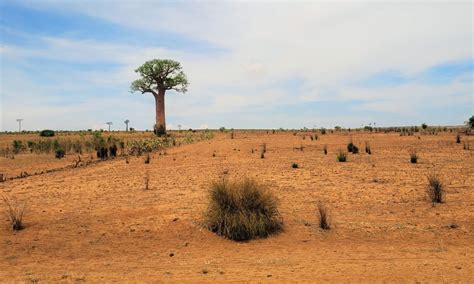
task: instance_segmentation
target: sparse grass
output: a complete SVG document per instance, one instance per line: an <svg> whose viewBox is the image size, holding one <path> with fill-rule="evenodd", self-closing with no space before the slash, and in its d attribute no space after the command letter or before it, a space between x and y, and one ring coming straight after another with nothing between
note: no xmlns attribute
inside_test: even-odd
<svg viewBox="0 0 474 284"><path fill-rule="evenodd" d="M411 151L410 154L410 162L413 163L417 163L419 157L418 156L416 152L417 151Z"/></svg>
<svg viewBox="0 0 474 284"><path fill-rule="evenodd" d="M7 208L6 212L9 219L12 230L17 231L24 229L25 227L23 223L23 219L25 211L26 203L18 204L18 202L13 202L5 196L3 196L4 203L5 203Z"/></svg>
<svg viewBox="0 0 474 284"><path fill-rule="evenodd" d="M296 169L300 167L299 166L297 163L292 163L292 168Z"/></svg>
<svg viewBox="0 0 474 284"><path fill-rule="evenodd" d="M345 152L341 151L340 150L337 156L337 161L340 162L346 162L347 160L347 156Z"/></svg>
<svg viewBox="0 0 474 284"><path fill-rule="evenodd" d="M253 179L246 178L242 180L233 182L223 179L212 184L209 193L209 205L206 217L206 222L208 229L219 235L235 241L243 241L258 238L266 237L281 230L283 222L277 207L277 202L276 198Z"/></svg>
<svg viewBox="0 0 474 284"><path fill-rule="evenodd" d="M428 182L427 193L430 200L433 204L437 203L441 203L443 202L444 192L444 187L439 177L436 173L432 173L427 176Z"/></svg>
<svg viewBox="0 0 474 284"><path fill-rule="evenodd" d="M149 153L148 153L145 158L144 161L145 164L149 164L151 160L151 157Z"/></svg>
<svg viewBox="0 0 474 284"><path fill-rule="evenodd" d="M148 170L145 174L144 181L145 186L144 187L145 190L149 190L149 184L150 176Z"/></svg>
<svg viewBox="0 0 474 284"><path fill-rule="evenodd" d="M321 205L318 205L319 223L319 227L324 230L329 230L331 227L327 209L326 207L320 204Z"/></svg>

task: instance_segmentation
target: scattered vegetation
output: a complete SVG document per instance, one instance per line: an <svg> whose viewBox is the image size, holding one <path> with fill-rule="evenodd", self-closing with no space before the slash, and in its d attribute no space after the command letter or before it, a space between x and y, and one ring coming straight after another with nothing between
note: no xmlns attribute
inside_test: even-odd
<svg viewBox="0 0 474 284"><path fill-rule="evenodd" d="M426 130L428 127L429 126L425 123L424 122L421 126L423 130Z"/></svg>
<svg viewBox="0 0 474 284"><path fill-rule="evenodd" d="M299 166L297 163L292 163L292 168L296 169L300 167Z"/></svg>
<svg viewBox="0 0 474 284"><path fill-rule="evenodd" d="M12 230L17 231L24 229L23 219L25 211L26 205L25 203L19 204L17 203L19 202L13 202L5 196L3 196L4 203L5 203L7 208L6 211L7 215L9 219Z"/></svg>
<svg viewBox="0 0 474 284"><path fill-rule="evenodd" d="M327 148L327 145L324 145L323 147L323 151L326 156L328 152Z"/></svg>
<svg viewBox="0 0 474 284"><path fill-rule="evenodd" d="M354 144L353 145L352 139L347 146L348 153L349 152L350 152L354 154L357 154L359 151L358 147Z"/></svg>
<svg viewBox="0 0 474 284"><path fill-rule="evenodd" d="M428 185L427 192L429 198L432 203L442 203L443 201L444 192L444 188L442 183L439 177L436 173L432 173L427 176L428 181Z"/></svg>
<svg viewBox="0 0 474 284"><path fill-rule="evenodd" d="M149 153L148 153L145 158L144 161L145 164L149 164L151 160L151 157Z"/></svg>
<svg viewBox="0 0 474 284"><path fill-rule="evenodd" d="M219 235L235 241L243 241L258 238L266 237L281 230L283 223L282 219L277 207L277 201L273 195L254 180L249 178L239 181L231 182L225 179L212 183L210 190L210 197L208 210L206 216L206 222L208 229Z"/></svg>
<svg viewBox="0 0 474 284"><path fill-rule="evenodd" d="M418 159L418 155L417 155L416 151L411 151L410 154L410 162L413 163L417 163Z"/></svg>
<svg viewBox="0 0 474 284"><path fill-rule="evenodd" d="M461 138L460 134L457 134L456 137L456 143L459 144L461 143Z"/></svg>

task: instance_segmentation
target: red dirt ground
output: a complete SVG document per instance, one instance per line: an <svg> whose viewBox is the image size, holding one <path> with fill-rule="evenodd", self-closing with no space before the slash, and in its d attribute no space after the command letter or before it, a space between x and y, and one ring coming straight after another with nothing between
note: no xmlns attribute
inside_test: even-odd
<svg viewBox="0 0 474 284"><path fill-rule="evenodd" d="M288 133L237 133L234 140L222 134L209 141L169 149L166 155L154 154L150 164L144 164L143 157L132 157L128 165L123 159L0 183L0 191L13 200L27 203L26 228L18 232L11 231L6 217L0 218L0 282L37 281L44 282L212 282L235 281L258 282L383 282L472 282L474 273L474 162L472 150L463 150L462 144L455 144L454 134L442 134L434 136L400 136L396 134L356 133L351 137L363 153L365 140L370 143L374 155L349 154L347 163L336 162L336 151L345 148L350 138L347 134L319 135L320 139L315 141ZM278 197L285 231L269 238L240 243L224 239L206 230L201 223L208 202L207 193L210 182L224 176L232 179L247 176L254 177ZM446 203L434 206L426 198L427 174L434 171L439 173L446 187ZM329 207L333 228L328 231L318 230L316 210L318 202ZM409 163L409 152L415 148L420 157L418 165ZM259 146L262 142L268 144L265 159L260 158ZM144 177L148 171L150 178L150 190L144 191ZM323 154L323 144L328 144L328 155ZM291 168L293 161L300 165L299 169ZM305 145L304 152L293 149ZM3 168L9 162L2 160L0 164Z"/></svg>

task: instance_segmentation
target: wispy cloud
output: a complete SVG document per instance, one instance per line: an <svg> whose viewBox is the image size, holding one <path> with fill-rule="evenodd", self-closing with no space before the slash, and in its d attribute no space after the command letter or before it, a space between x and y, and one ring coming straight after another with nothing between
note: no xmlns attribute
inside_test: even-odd
<svg viewBox="0 0 474 284"><path fill-rule="evenodd" d="M430 122L440 124L460 124L473 111L473 48L472 3L272 3L182 3L140 1L111 3L107 1L19 1L3 1L4 15L0 24L2 46L0 50L2 83L0 88L2 113L0 124L3 129L14 129L16 116L26 116L25 126L33 129L50 128L89 128L106 120L122 121L128 117L138 128L149 128L153 121L153 102L150 96L128 93L129 84L136 76L133 70L146 60L153 58L172 58L181 61L192 85L185 96L169 94L167 98L167 120L171 125L246 127L299 127L315 125L330 127L336 125L352 127L377 120L389 124ZM451 109L445 115L438 113L441 106ZM70 114L83 119L57 119Z"/></svg>

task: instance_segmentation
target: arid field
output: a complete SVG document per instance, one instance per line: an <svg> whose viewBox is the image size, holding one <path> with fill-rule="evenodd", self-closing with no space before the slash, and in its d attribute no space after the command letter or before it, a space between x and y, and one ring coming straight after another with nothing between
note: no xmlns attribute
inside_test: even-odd
<svg viewBox="0 0 474 284"><path fill-rule="evenodd" d="M117 157L99 162L95 152L69 153L62 159L56 159L53 153L31 153L25 149L12 158L0 157L0 172L8 178L0 184L0 192L13 204L26 204L23 230L13 232L6 214L7 207L1 200L0 239L0 282L220 282L224 281L273 282L472 282L474 273L474 140L472 136L461 135L461 143L456 143L456 132L439 132L435 136L418 132L411 136L402 136L398 133L340 131L323 135L319 132L265 131L236 131L232 140L230 132L215 132L213 137L195 140L151 152L149 164L144 163L147 153L138 156L119 153ZM208 230L203 221L209 201L209 189L212 182L221 179L237 180L246 177L254 178L277 197L283 222L283 231L265 238L243 242L228 240ZM444 202L433 205L426 195L429 173L437 173L445 189ZM0 134L0 147L4 148L15 140L38 139L38 134ZM331 226L329 230L320 230L317 208L322 204L328 209ZM339 150L346 151L350 140L359 147L359 154L348 153L346 163L335 160ZM153 133L114 133L121 139L153 138ZM410 163L410 153L416 151L418 163ZM75 167L71 166L80 154L82 163ZM370 144L371 156L365 152L365 143ZM261 157L262 144L266 144L266 153ZM171 136L184 137L183 133L174 132ZM27 177L16 178L25 172ZM323 150L327 144L327 156Z"/></svg>

